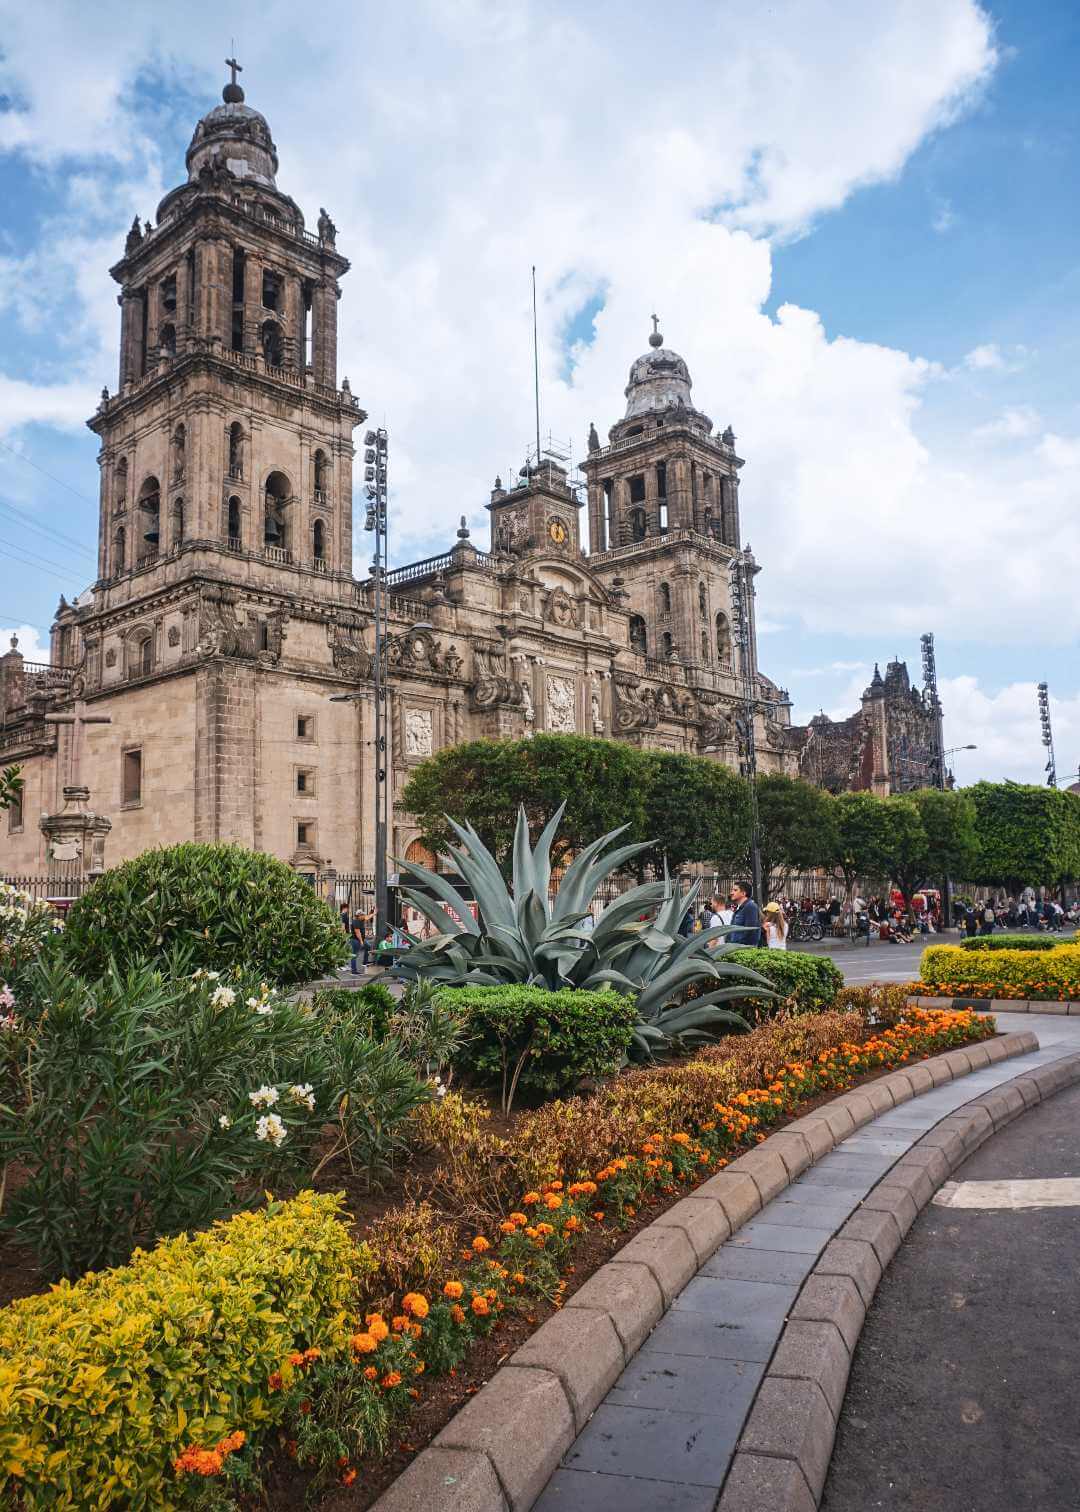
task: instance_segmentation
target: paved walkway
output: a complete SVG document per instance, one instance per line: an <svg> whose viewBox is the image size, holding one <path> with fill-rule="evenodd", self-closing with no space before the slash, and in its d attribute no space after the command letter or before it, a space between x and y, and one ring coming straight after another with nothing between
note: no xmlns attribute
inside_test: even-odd
<svg viewBox="0 0 1080 1512"><path fill-rule="evenodd" d="M1041 1049L992 1066L932 1090L856 1131L794 1182L721 1247L685 1287L574 1442L537 1504L537 1512L712 1512L759 1383L799 1289L830 1238L896 1161L940 1120L974 1098L1028 1070L1080 1049L1080 1019L999 1015L1003 1032L1035 1027Z"/></svg>
<svg viewBox="0 0 1080 1512"><path fill-rule="evenodd" d="M960 1208L930 1205L917 1219L879 1286L856 1348L822 1508L832 1512L1075 1512L1080 1503L1080 1435L1077 1431L1076 1364L1080 1351L1080 1298L1076 1285L1078 1207ZM974 1183L966 1197L994 1199L985 1183L1022 1180L1037 1201L1037 1180L1080 1176L1080 1086L1063 1091L998 1132L953 1174L953 1183Z"/></svg>

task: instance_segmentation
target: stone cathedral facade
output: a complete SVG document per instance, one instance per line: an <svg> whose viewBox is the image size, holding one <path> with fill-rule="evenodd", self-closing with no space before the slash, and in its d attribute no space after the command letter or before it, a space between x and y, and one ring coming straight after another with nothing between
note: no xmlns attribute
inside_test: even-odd
<svg viewBox="0 0 1080 1512"><path fill-rule="evenodd" d="M15 646L0 658L0 762L23 765L23 803L0 820L3 873L41 873L50 859L41 820L64 809L66 788L89 788L89 810L109 820L105 865L180 839L235 841L276 854L307 873L373 870L373 582L353 577L353 463L366 412L337 368L337 307L347 263L325 210L311 232L297 203L276 186L277 156L268 125L234 82L197 126L186 156L187 180L162 200L154 224L133 224L112 275L120 288L120 383L88 422L101 441L98 576L92 587L57 610L50 666L30 665ZM751 585L749 646L742 653L733 638L730 565L741 546L736 440L694 406L687 363L664 345L655 322L647 352L631 364L624 413L602 442L591 427L582 489L551 455L532 458L517 478L490 491L490 549L477 549L463 523L451 550L389 573L391 853L422 855L416 826L397 800L412 766L443 746L471 738L577 731L739 764L743 655L753 681L758 769L795 771L787 694L758 671Z"/></svg>

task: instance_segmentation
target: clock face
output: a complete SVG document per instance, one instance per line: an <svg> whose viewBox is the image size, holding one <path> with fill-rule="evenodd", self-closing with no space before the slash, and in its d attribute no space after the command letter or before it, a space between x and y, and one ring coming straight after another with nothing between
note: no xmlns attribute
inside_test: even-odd
<svg viewBox="0 0 1080 1512"><path fill-rule="evenodd" d="M548 523L548 535L552 542L557 545L565 544L569 534L566 522L558 516L553 516Z"/></svg>

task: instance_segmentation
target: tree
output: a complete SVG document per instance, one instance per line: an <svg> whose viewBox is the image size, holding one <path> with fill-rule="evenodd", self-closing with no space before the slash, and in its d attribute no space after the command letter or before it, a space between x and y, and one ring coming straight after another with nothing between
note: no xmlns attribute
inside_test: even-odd
<svg viewBox="0 0 1080 1512"><path fill-rule="evenodd" d="M778 774L770 774L757 779L757 789L763 893L765 902L780 883L782 873L790 869L803 870L830 865L837 849L831 795L805 782Z"/></svg>
<svg viewBox="0 0 1080 1512"><path fill-rule="evenodd" d="M629 823L628 841L643 839L649 768L647 754L622 742L569 735L542 734L523 741L478 740L444 749L415 768L401 796L401 807L417 816L425 842L438 853L457 841L444 816L473 825L487 848L503 862L511 849L518 806L524 808L534 844L549 817L564 801L566 805L555 862L613 829Z"/></svg>
<svg viewBox="0 0 1080 1512"><path fill-rule="evenodd" d="M881 799L868 792L841 792L832 801L835 841L835 850L830 860L833 868L843 879L846 898L851 899L857 878L887 875L886 857L888 834L888 819Z"/></svg>
<svg viewBox="0 0 1080 1512"><path fill-rule="evenodd" d="M10 809L17 800L23 789L23 780L21 776L21 767L14 765L3 769L0 773L0 812Z"/></svg>
<svg viewBox="0 0 1080 1512"><path fill-rule="evenodd" d="M967 790L975 809L976 849L969 880L989 885L1004 886L1014 892L1026 885L1048 885L1080 876L1080 802L1074 794L1031 785L981 782Z"/></svg>
<svg viewBox="0 0 1080 1512"><path fill-rule="evenodd" d="M930 844L918 805L910 795L898 795L880 801L885 815L883 866L902 894L907 912L911 913L911 897L927 877L930 860Z"/></svg>
<svg viewBox="0 0 1080 1512"><path fill-rule="evenodd" d="M910 795L917 807L927 836L926 869L923 881L941 883L948 877L963 879L969 877L975 861L977 842L975 805L966 792L929 788L916 791Z"/></svg>
<svg viewBox="0 0 1080 1512"><path fill-rule="evenodd" d="M750 826L749 787L745 780L717 762L697 756L652 751L647 753L648 777L642 838L656 843L641 858L660 872L666 862L671 873L689 861L709 861L722 871L742 864L748 849Z"/></svg>

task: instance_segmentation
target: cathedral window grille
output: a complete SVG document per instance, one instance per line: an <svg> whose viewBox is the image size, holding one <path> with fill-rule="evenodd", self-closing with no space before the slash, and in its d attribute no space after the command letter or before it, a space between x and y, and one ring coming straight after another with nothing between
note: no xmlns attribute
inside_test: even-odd
<svg viewBox="0 0 1080 1512"><path fill-rule="evenodd" d="M121 526L115 532L113 550L112 575L117 578L125 571L126 541L125 527Z"/></svg>
<svg viewBox="0 0 1080 1512"><path fill-rule="evenodd" d="M228 478L238 481L242 481L244 476L243 465L243 435L242 428L239 422L235 422L230 425L228 433Z"/></svg>
<svg viewBox="0 0 1080 1512"><path fill-rule="evenodd" d="M646 513L644 509L638 508L633 510L630 517L631 537L632 541L637 542L644 541L648 534Z"/></svg>
<svg viewBox="0 0 1080 1512"><path fill-rule="evenodd" d="M317 563L325 562L326 550L325 527L322 521L317 519L313 525L313 556Z"/></svg>
<svg viewBox="0 0 1080 1512"><path fill-rule="evenodd" d="M306 743L315 743L315 715L298 715L296 719L296 737L298 741Z"/></svg>
<svg viewBox="0 0 1080 1512"><path fill-rule="evenodd" d="M136 544L136 563L151 561L158 551L160 540L160 484L156 477L150 476L143 483L139 492L137 528L140 534Z"/></svg>
<svg viewBox="0 0 1080 1512"><path fill-rule="evenodd" d="M273 272L264 270L262 281L262 307L280 313L282 306L282 280L279 275Z"/></svg>
<svg viewBox="0 0 1080 1512"><path fill-rule="evenodd" d="M175 356L176 350L176 333L175 326L171 323L165 323L161 329L159 339L159 352L169 356Z"/></svg>
<svg viewBox="0 0 1080 1512"><path fill-rule="evenodd" d="M662 582L659 587L659 600L661 613L666 615L671 613L672 607L672 598L670 586L667 582Z"/></svg>
<svg viewBox="0 0 1080 1512"><path fill-rule="evenodd" d="M313 485L315 500L320 503L326 502L330 484L330 468L328 459L325 453L320 449L315 452L313 462Z"/></svg>
<svg viewBox="0 0 1080 1512"><path fill-rule="evenodd" d="M629 478L629 497L631 504L645 503L646 494L645 475L637 475Z"/></svg>
<svg viewBox="0 0 1080 1512"><path fill-rule="evenodd" d="M22 794L16 794L9 805L8 812L8 832L13 834L22 832L24 826L23 817L23 799Z"/></svg>
<svg viewBox="0 0 1080 1512"><path fill-rule="evenodd" d="M143 774L142 765L142 748L128 748L121 753L121 796L122 806L129 807L139 806L142 801Z"/></svg>
<svg viewBox="0 0 1080 1512"><path fill-rule="evenodd" d="M175 483L184 479L186 467L186 428L182 423L177 425L172 438L172 478Z"/></svg>
<svg viewBox="0 0 1080 1512"><path fill-rule="evenodd" d="M296 844L298 849L310 850L315 848L315 837L316 827L312 820L296 821Z"/></svg>
<svg viewBox="0 0 1080 1512"><path fill-rule="evenodd" d="M231 550L238 551L242 549L242 522L241 502L238 497L233 496L228 499L227 512L227 529L228 545Z"/></svg>
<svg viewBox="0 0 1080 1512"><path fill-rule="evenodd" d="M183 543L185 536L185 520L184 503L182 498L173 500L172 509L172 519L171 542L173 549L177 548Z"/></svg>
<svg viewBox="0 0 1080 1512"><path fill-rule="evenodd" d="M119 513L126 509L126 502L128 482L128 463L126 457L121 457L117 465L114 482L114 510Z"/></svg>
<svg viewBox="0 0 1080 1512"><path fill-rule="evenodd" d="M163 315L167 318L175 317L177 306L177 280L175 274L166 278L161 285L161 306Z"/></svg>
<svg viewBox="0 0 1080 1512"><path fill-rule="evenodd" d="M664 659L671 659L674 653L674 643L672 634L669 632L663 632L661 639L661 651Z"/></svg>
<svg viewBox="0 0 1080 1512"><path fill-rule="evenodd" d="M647 628L645 619L639 615L631 615L629 622L629 639L631 649L642 656L647 655Z"/></svg>
<svg viewBox="0 0 1080 1512"><path fill-rule="evenodd" d="M667 495L666 462L659 462L656 467L656 472L657 494L660 499L665 499Z"/></svg>
<svg viewBox="0 0 1080 1512"><path fill-rule="evenodd" d="M267 480L265 488L264 532L264 547L286 552L290 549L290 527L288 515L292 492L289 480L282 472L273 472Z"/></svg>
<svg viewBox="0 0 1080 1512"><path fill-rule="evenodd" d="M710 659L709 654L710 650L707 630L701 631L701 659L703 663L707 663Z"/></svg>

